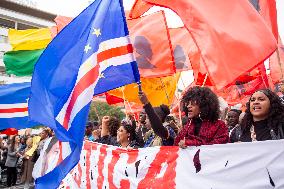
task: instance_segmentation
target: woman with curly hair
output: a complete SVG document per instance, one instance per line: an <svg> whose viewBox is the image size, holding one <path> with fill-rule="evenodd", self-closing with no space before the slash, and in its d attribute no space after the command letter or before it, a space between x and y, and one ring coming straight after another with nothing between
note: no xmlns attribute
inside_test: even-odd
<svg viewBox="0 0 284 189"><path fill-rule="evenodd" d="M241 123L241 127L243 131L240 140L242 142L260 141L269 140L276 140L284 138L283 132L284 126L284 106L281 102L281 99L274 93L268 89L259 90L252 94L247 104L247 108L243 119Z"/></svg>
<svg viewBox="0 0 284 189"><path fill-rule="evenodd" d="M175 140L174 144L180 146L181 148L185 148L188 146L196 146L214 144L220 144L227 143L229 139L228 130L224 122L219 119L220 110L219 103L217 96L207 87L202 87L196 86L189 89L184 95L182 99L183 104L185 109L185 113L187 114L188 118L188 122L179 133Z"/></svg>

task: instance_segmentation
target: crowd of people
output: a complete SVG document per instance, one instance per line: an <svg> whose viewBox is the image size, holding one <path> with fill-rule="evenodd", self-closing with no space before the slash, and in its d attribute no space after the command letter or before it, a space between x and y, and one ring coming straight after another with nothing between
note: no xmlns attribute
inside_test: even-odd
<svg viewBox="0 0 284 189"><path fill-rule="evenodd" d="M168 106L164 105L157 107L153 107L145 94L140 90L139 97L143 105L143 110L140 114L139 120L136 121L133 116L129 116L121 122L117 118L110 116L103 116L101 123L95 129L90 122L86 130L86 139L105 144L119 146L123 148L139 148L157 146L171 146L175 145L184 148L194 146L240 142L247 142L283 139L284 119L284 110L283 97L279 96L275 93L268 89L258 90L252 94L246 105L246 109L243 113L241 110L232 108L226 113L225 120L221 120L221 115L218 97L208 87L203 87L195 86L186 91L181 101L184 114L183 120L187 120L185 124L179 122L177 118L171 114Z"/></svg>
<svg viewBox="0 0 284 189"><path fill-rule="evenodd" d="M0 137L0 182L0 186L7 187L15 187L15 185L22 185L25 189L33 186L33 180L32 173L34 165L40 155L42 149L44 145L48 138L53 136L55 134L48 128L44 128L39 135L32 135L27 132L22 135L15 135Z"/></svg>
<svg viewBox="0 0 284 189"><path fill-rule="evenodd" d="M87 122L85 130L85 140L116 146L127 149L140 148L158 146L178 146L183 149L193 146L231 143L240 142L249 142L269 140L278 140L284 138L284 108L283 97L279 96L275 93L268 89L258 90L251 95L246 105L246 109L243 113L241 110L232 108L227 112L224 120L221 120L220 103L216 94L206 87L195 86L187 90L183 95L181 102L182 111L184 112L182 119L178 119L174 114L170 114L170 110L168 106L164 105L157 107L152 106L144 92L140 91L138 95L143 106L143 110L140 112L139 119L135 120L133 115L128 115L121 122L117 117L106 115L101 119L100 123L96 122ZM44 129L39 136L32 136L28 135L20 136L17 135L4 138L0 138L0 160L2 181L5 181L6 187L14 186L17 182L24 184L28 188L29 184L33 182L32 173L33 167L47 139L55 134L49 129Z"/></svg>

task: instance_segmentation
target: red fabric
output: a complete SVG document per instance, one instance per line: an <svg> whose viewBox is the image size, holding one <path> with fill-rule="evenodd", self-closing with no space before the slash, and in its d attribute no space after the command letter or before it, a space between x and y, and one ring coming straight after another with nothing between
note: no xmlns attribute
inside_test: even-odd
<svg viewBox="0 0 284 189"><path fill-rule="evenodd" d="M278 40L278 33L277 16L277 11L276 4L275 0L259 0L259 5L260 9L259 12L264 19L267 24L271 29L271 30L274 35L276 40Z"/></svg>
<svg viewBox="0 0 284 189"><path fill-rule="evenodd" d="M228 129L223 121L219 120L218 120L214 123L212 123L208 121L203 121L198 136L194 136L194 127L195 127L193 123L188 122L186 126L185 125L181 131L180 131L175 140L174 145L178 145L179 142L185 138L185 144L188 146L198 146L203 145L220 144L224 144L229 142L229 138Z"/></svg>
<svg viewBox="0 0 284 189"><path fill-rule="evenodd" d="M241 104L245 104L250 95L251 95L257 90L267 88L267 85L269 84L265 84L264 80L261 75L258 75L255 79L246 83L240 83L237 85L231 85L215 93L219 96L220 96L225 99L226 102L230 105L235 105L241 103ZM268 79L266 75L267 81L268 83Z"/></svg>
<svg viewBox="0 0 284 189"><path fill-rule="evenodd" d="M191 33L199 48L207 70L209 74L210 78L217 89L221 89L234 81L240 75L253 68L268 57L276 48L276 41L273 35L263 21L261 17L254 9L247 0L232 0L228 1L218 0L178 0L174 1L162 0L144 0L153 5L161 6L169 8L176 12L181 18L186 27Z"/></svg>
<svg viewBox="0 0 284 189"><path fill-rule="evenodd" d="M12 135L18 135L18 130L14 128L9 128L1 132L1 134Z"/></svg>
<svg viewBox="0 0 284 189"><path fill-rule="evenodd" d="M188 54L192 54L197 53L197 49L189 33L186 28L182 27L180 28L173 28L169 29L170 37L173 49L174 55L175 65L177 73L178 72L188 70L192 70Z"/></svg>
<svg viewBox="0 0 284 189"><path fill-rule="evenodd" d="M57 33L58 33L67 25L71 22L73 18L69 17L61 16L57 16L54 20L56 23L57 29Z"/></svg>
<svg viewBox="0 0 284 189"><path fill-rule="evenodd" d="M105 93L107 103L110 105L116 104L118 103L122 103L125 101L123 99L109 94L107 93Z"/></svg>
<svg viewBox="0 0 284 189"><path fill-rule="evenodd" d="M175 68L172 45L171 46L170 37L167 25L165 16L163 11L161 11L150 15L135 19L131 19L127 20L127 22L131 40L134 48L136 59L141 77L148 78L161 77L165 76L172 75L176 72Z"/></svg>
<svg viewBox="0 0 284 189"><path fill-rule="evenodd" d="M136 0L134 3L130 12L129 15L130 18L137 18L141 16L146 12L153 6L149 4L148 3L143 1L144 0Z"/></svg>
<svg viewBox="0 0 284 189"><path fill-rule="evenodd" d="M279 43L278 48L274 54L270 57L269 62L270 68L270 72L271 78L274 84L278 83L278 82L283 80L284 78L284 46L281 41L280 37L279 36L278 43Z"/></svg>

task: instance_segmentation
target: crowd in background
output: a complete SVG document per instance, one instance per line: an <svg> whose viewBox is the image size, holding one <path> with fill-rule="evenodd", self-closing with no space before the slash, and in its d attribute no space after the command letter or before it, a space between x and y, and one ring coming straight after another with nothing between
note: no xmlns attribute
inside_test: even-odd
<svg viewBox="0 0 284 189"><path fill-rule="evenodd" d="M43 128L41 133L38 135L32 135L27 132L22 135L15 135L0 137L0 173L1 171L0 178L0 184L4 187L13 187L17 184L18 185L23 185L24 188L29 188L33 186L33 182L32 173L34 164L37 160L44 145L48 138L55 134L48 128Z"/></svg>
<svg viewBox="0 0 284 189"><path fill-rule="evenodd" d="M183 149L192 146L232 143L239 142L248 142L283 139L284 119L284 111L283 96L279 96L268 89L258 90L251 95L246 105L246 110L242 111L239 109L232 108L226 111L226 115L224 120L221 119L220 103L217 96L208 87L200 87L196 86L188 89L183 95L181 101L182 113L182 118L170 113L169 107L165 105L153 108L143 91L139 91L139 97L143 105L143 109L140 113L138 119L135 119L134 115L129 114L121 121L117 117L106 115L98 122L87 122L85 130L85 140L116 146L123 148L128 149L158 146L178 146ZM32 136L31 134L8 136L0 139L0 157L1 177L0 181L4 182L5 186L11 187L17 183L22 184L27 188L33 183L32 173L33 167L43 148L45 143L54 133L49 129L45 127L40 134ZM284 92L284 82L282 86Z"/></svg>

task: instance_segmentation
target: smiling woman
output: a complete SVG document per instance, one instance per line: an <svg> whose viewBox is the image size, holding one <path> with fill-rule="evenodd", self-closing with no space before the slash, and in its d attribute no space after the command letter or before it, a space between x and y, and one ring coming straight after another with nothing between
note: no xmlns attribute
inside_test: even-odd
<svg viewBox="0 0 284 189"><path fill-rule="evenodd" d="M283 132L284 128L284 106L281 102L280 98L276 94L266 88L265 90L259 90L254 93L250 98L249 102L247 104L247 108L246 113L241 123L241 128L242 126L243 133L240 140L243 142L257 141L272 140L278 140L284 138Z"/></svg>

